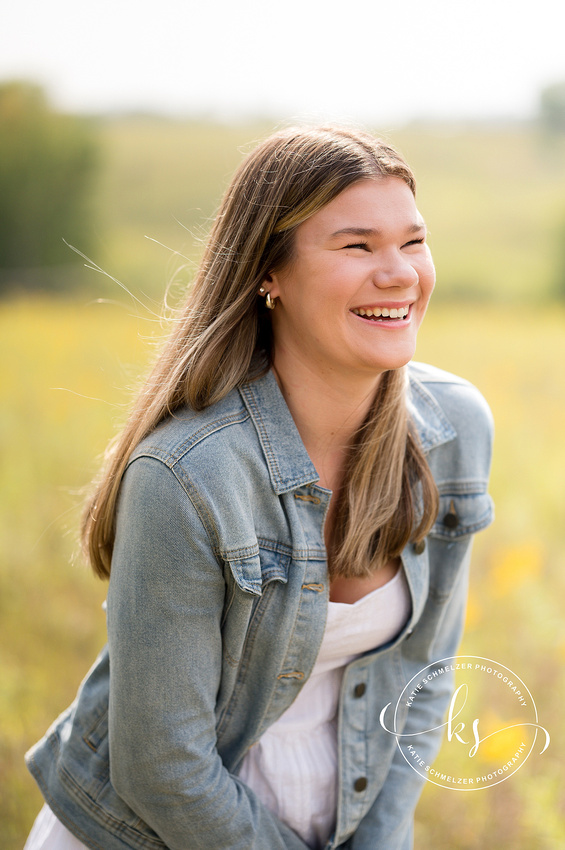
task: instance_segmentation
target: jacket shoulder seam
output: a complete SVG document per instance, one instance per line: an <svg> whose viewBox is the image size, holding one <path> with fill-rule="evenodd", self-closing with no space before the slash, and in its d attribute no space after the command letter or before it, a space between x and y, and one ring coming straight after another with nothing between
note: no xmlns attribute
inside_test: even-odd
<svg viewBox="0 0 565 850"><path fill-rule="evenodd" d="M245 409L235 414L227 415L202 425L198 429L176 442L172 448L162 448L158 443L159 433L155 431L139 444L133 452L129 462L143 456L152 457L161 461L171 469L182 460L186 454L208 437L230 426L241 424L250 419L250 415ZM157 438L152 441L152 437Z"/></svg>
<svg viewBox="0 0 565 850"><path fill-rule="evenodd" d="M178 462L169 463L157 454L143 452L131 458L127 468L137 460L147 459L155 461L169 471L191 504L207 535L212 550L216 558L221 558L218 532L212 515L204 499L202 499L195 484Z"/></svg>

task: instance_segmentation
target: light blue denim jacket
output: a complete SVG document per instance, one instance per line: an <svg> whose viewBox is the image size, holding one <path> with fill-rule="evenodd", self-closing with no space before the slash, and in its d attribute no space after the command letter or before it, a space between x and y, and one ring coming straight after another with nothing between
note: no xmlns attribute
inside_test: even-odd
<svg viewBox="0 0 565 850"><path fill-rule="evenodd" d="M323 525L331 493L316 484L318 477L271 372L198 414L183 409L153 432L134 452L122 485L108 602L108 643L84 681L76 699L27 756L29 767L53 811L87 846L101 850L198 850L306 850L301 839L267 810L237 776L245 753L294 700L314 666L324 631L329 597ZM338 713L339 788L336 829L327 847L354 850L404 850L412 846L412 820L422 782L378 720L381 711L426 664L455 654L462 633L471 535L491 522L492 506L487 491L492 435L491 415L481 395L467 382L429 366L410 365L410 409L440 492L441 508L424 550L409 544L401 555L413 605L408 623L394 640L348 664L343 678ZM443 674L412 708L401 710L396 731L425 730L442 723L452 684ZM419 754L430 764L441 742L441 732L418 738Z"/></svg>

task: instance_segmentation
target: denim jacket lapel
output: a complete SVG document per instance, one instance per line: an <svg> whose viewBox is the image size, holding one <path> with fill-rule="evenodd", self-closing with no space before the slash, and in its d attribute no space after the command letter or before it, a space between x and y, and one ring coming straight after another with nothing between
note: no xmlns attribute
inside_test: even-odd
<svg viewBox="0 0 565 850"><path fill-rule="evenodd" d="M279 495L318 480L318 474L307 452L272 371L263 376L240 387L241 396L255 426L267 462L274 491ZM418 379L409 367L409 411L415 424L424 452L456 438L456 431L433 396Z"/></svg>
<svg viewBox="0 0 565 850"><path fill-rule="evenodd" d="M276 381L273 372L270 371L265 375L240 387L240 393L257 431L269 470L272 485L277 496L297 488L317 481L319 476L305 448L290 412Z"/></svg>

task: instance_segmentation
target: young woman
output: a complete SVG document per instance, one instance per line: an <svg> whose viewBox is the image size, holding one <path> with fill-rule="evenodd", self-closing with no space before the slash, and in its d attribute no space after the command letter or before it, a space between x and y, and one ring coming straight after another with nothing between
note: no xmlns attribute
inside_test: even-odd
<svg viewBox="0 0 565 850"><path fill-rule="evenodd" d="M421 668L456 653L463 621L471 537L492 520L487 488L492 421L481 395L465 381L430 367L410 364L435 277L411 171L394 149L363 133L333 127L288 129L269 138L244 160L221 204L193 290L118 442L109 451L107 466L86 513L83 540L95 573L108 579L108 643L80 688L77 699L28 755L28 764L47 800L26 847L158 850L304 850L308 847L392 850L411 847L413 812L423 784L378 716ZM443 676L435 678L416 708L400 707L395 731L410 734L440 726L451 694ZM441 730L417 737L419 755L430 763L440 745Z"/></svg>

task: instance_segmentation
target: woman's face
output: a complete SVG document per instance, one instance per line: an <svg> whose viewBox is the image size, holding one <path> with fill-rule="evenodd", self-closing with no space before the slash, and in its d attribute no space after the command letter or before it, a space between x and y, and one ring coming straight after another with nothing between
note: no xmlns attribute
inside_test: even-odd
<svg viewBox="0 0 565 850"><path fill-rule="evenodd" d="M426 239L426 228L409 187L401 178L387 177L379 179L365 179L349 187L297 228L293 259L282 269L269 275L264 284L276 301L276 307L272 314L275 364L282 359L301 362L306 368L327 378L339 375L353 378L357 375L374 376L407 363L414 355L417 333L434 287L435 271Z"/></svg>

